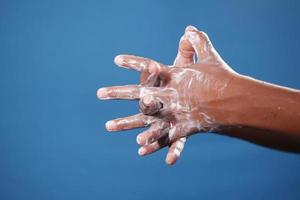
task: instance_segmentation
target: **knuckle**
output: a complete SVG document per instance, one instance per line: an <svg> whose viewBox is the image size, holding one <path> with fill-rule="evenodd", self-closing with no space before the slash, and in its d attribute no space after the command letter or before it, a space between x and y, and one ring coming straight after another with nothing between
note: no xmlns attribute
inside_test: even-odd
<svg viewBox="0 0 300 200"><path fill-rule="evenodd" d="M113 89L109 89L105 92L107 92L107 95L112 96L114 95L114 90Z"/></svg>

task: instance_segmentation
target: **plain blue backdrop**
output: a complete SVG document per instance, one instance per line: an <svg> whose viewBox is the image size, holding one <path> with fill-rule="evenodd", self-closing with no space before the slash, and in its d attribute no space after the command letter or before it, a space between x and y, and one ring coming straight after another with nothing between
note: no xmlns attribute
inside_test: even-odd
<svg viewBox="0 0 300 200"><path fill-rule="evenodd" d="M135 130L118 133L109 133L103 128L106 120L137 113L137 102L115 101L105 102L97 100L96 91L99 87L134 83L138 81L138 73L116 67L113 63L114 56L121 53L133 54L149 57L170 65L176 56L178 41L186 26L191 24L206 32L221 55L236 71L267 81L294 88L300 88L300 66L299 62L300 42L300 1L264 1L260 0L238 1L145 1L71 1L62 0L52 1L28 0L24 1L0 0L0 86L1 90L0 107L0 200L28 199L32 200L65 199L142 199L146 200L175 199L300 199L300 155L282 152L258 146L238 139L211 134L199 134L190 138L179 162L171 168L164 163L166 149L150 156L141 158L137 153L138 147L134 138L142 130Z"/></svg>

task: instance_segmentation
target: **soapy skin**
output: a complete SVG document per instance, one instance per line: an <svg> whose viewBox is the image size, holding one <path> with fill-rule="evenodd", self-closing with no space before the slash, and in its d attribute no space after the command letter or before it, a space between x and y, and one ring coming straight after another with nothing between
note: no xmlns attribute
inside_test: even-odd
<svg viewBox="0 0 300 200"><path fill-rule="evenodd" d="M115 63L120 66L141 72L141 83L137 85L116 86L98 89L97 95L101 100L116 99L139 100L140 114L107 122L105 127L110 131L117 131L148 126L147 130L137 136L137 141L140 146L139 155L146 155L154 152L166 146L170 146L166 160L167 164L174 164L182 151L187 138L193 134L204 132L214 132L242 138L262 145L294 152L300 151L300 91L270 84L241 75L232 70L222 59L212 45L207 35L192 26L188 26L180 41L178 54L173 65L168 66L146 58L127 55L120 55L115 58ZM263 102L268 97L272 102Z"/></svg>
<svg viewBox="0 0 300 200"><path fill-rule="evenodd" d="M187 90L205 90L207 94L209 91L209 84L214 84L213 81L205 83L205 73L201 72L201 65L207 65L223 67L225 72L230 71L226 66L220 66L224 63L213 48L206 35L202 32L199 36L194 27L188 27L179 44L179 51L173 66L165 66L154 61L139 57L123 55L116 57L115 61L117 65L132 69L139 71L147 71L146 68L152 72L152 76L142 73L141 78L141 86L121 86L112 87L99 91L102 99L141 99L140 104L141 111L145 114L157 114L155 120L139 115L129 118L115 120L108 122L106 126L109 131L122 130L137 127L151 125L149 129L138 136L137 140L140 145L144 145L138 152L142 155L151 153L170 143L175 143L171 146L166 160L168 164L173 164L179 156L187 139L184 137L199 131L211 131L218 125L214 125L213 118L207 115L199 106L201 104L197 96ZM200 36L203 43L194 43L195 47L198 45L204 45L199 47L213 52L199 52L197 66L194 61L194 50L191 42L200 42ZM146 100L152 99L154 105L160 106L155 109L149 105L145 106ZM224 83L218 83L222 85L219 90L226 87L227 83L224 78ZM143 123L137 124L138 119L148 122L144 125ZM169 115L164 119L159 119L158 115ZM123 127L124 121L126 125L131 124L135 124L130 127ZM159 85L161 88L145 87L141 87ZM147 106L152 113L146 113ZM208 88L202 87L203 83L207 84ZM105 96L104 92L111 93ZM118 97L113 95L118 93ZM160 91L162 87L166 88ZM151 100L147 103L151 104ZM155 94L157 90L159 93Z"/></svg>
<svg viewBox="0 0 300 200"><path fill-rule="evenodd" d="M136 67L137 61L133 60L138 58L136 57L132 57L135 58L130 60L131 56L119 56L115 58L115 63L120 66L125 68L134 69L141 72L140 81L142 86L159 86L159 83L157 83L157 78L158 74L153 71L149 71L150 60L144 58L140 58L141 67ZM167 154L166 161L169 164L173 164L179 159L180 155L183 150L186 138L182 138L178 139L174 142L170 143L164 138L160 138L157 142L148 146L142 147L138 150L140 155L145 155L155 151L168 145L170 146L169 150ZM186 38L182 37L181 41L179 43L179 49L178 54L175 60L173 65L178 67L183 66L188 66L194 63L194 57L193 53L187 56L181 54L190 50L190 44L188 44ZM157 125L152 124L151 129L140 134L137 138L137 144L144 145L150 142L143 138L144 136L153 137L159 133L161 128L165 128L166 132L170 127L160 127L157 123ZM150 106L144 107L145 104L140 102L141 111L145 114L155 114L160 107L155 108ZM122 122L127 121L126 125L134 124L136 119L143 119L144 115L139 114L134 117L130 117L122 118ZM121 130L128 129L128 127L124 128L119 126L120 128L114 130ZM160 102L156 102L157 106L161 106ZM117 121L121 121L118 118ZM143 126L143 122L142 125L137 127ZM127 61L129 63L126 65ZM116 120L113 120L114 123ZM147 108L149 112L147 112ZM133 125L132 127L137 125Z"/></svg>

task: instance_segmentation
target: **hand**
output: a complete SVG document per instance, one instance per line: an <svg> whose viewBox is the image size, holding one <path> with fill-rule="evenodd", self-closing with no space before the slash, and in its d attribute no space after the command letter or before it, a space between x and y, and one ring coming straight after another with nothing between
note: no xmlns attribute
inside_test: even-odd
<svg viewBox="0 0 300 200"><path fill-rule="evenodd" d="M107 130L121 130L151 125L149 129L138 136L138 143L144 146L138 151L143 155L151 153L169 144L172 144L166 161L172 165L174 158L178 157L183 147L185 141L185 137L200 131L213 131L225 125L224 116L224 108L222 108L223 95L232 78L236 75L220 57L213 47L205 33L199 31L193 27L187 27L186 31L181 40L178 55L174 66L169 67L149 59L131 56L116 57L116 64L140 71L147 69L151 76L148 76L146 81L157 87L151 87L143 85L138 85L118 86L107 88L103 88L98 91L99 98L104 99L140 99L140 105L141 111L145 114L140 114L124 119L119 119L107 122ZM193 57L196 52L198 60L194 65Z"/></svg>
<svg viewBox="0 0 300 200"><path fill-rule="evenodd" d="M167 164L173 164L179 159L180 155L183 150L185 142L186 142L186 138L181 138L177 140L169 145L166 141L164 142L160 142L159 145L156 145L156 148L152 148L152 151L147 151L143 153L143 149L149 149L148 145L149 145L148 141L143 141L143 135L149 133L149 131L146 131L138 135L137 140L138 144L146 146L145 148L141 147L139 151L139 155L145 155L151 153L168 145L170 146L166 159ZM128 67L136 70L141 72L140 81L140 85L147 86L160 86L153 81L157 80L153 78L159 74L151 73L149 72L148 67L137 68L134 63L130 62L131 56L120 55L115 58L115 63L122 67ZM183 56L181 52L184 52L189 49L190 44L186 42L186 41L183 37L179 44L179 50L176 58L174 62L174 66L187 66L194 63L194 55L192 54L187 55ZM139 119L143 121L142 119L147 117L141 114L138 114L130 117L120 118L107 123L108 124L112 123L117 122L122 125L118 128L113 131L121 130L125 130L130 128L129 127L135 128L137 123L135 119ZM138 61L147 63L149 60L141 58ZM107 129L110 130L108 125L107 124ZM144 109L144 113L147 114L145 110ZM138 57L134 57L135 60ZM140 124L144 124L141 121Z"/></svg>

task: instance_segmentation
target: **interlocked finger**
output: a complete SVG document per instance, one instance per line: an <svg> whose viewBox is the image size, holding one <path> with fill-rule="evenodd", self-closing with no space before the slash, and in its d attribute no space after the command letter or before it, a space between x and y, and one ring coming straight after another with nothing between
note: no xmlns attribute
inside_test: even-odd
<svg viewBox="0 0 300 200"><path fill-rule="evenodd" d="M171 165L175 163L179 158L184 148L184 146L186 142L186 137L182 137L184 138L180 138L176 140L176 141L172 143L168 151L166 159L166 163Z"/></svg>
<svg viewBox="0 0 300 200"><path fill-rule="evenodd" d="M142 71L144 69L148 69L150 74L156 70L157 70L164 66L163 65L155 61L150 59L132 55L119 55L115 57L115 62L118 66L138 71Z"/></svg>
<svg viewBox="0 0 300 200"><path fill-rule="evenodd" d="M122 118L120 118L108 121L106 124L106 129L109 131L119 131L131 129L144 127L149 125L155 121L156 121L156 118L149 116L144 115L141 113L138 114Z"/></svg>
<svg viewBox="0 0 300 200"><path fill-rule="evenodd" d="M127 85L123 86L115 86L103 88L101 88L97 91L97 95L99 99L105 100L112 99L125 99L130 100L139 99L141 86L137 85Z"/></svg>
<svg viewBox="0 0 300 200"><path fill-rule="evenodd" d="M137 143L140 145L148 145L152 143L160 138L164 136L168 133L169 129L169 125L167 122L161 121L157 121L152 124L149 129L141 133L137 136Z"/></svg>
<svg viewBox="0 0 300 200"><path fill-rule="evenodd" d="M166 134L166 136L165 136L154 142L148 145L147 145L140 147L138 151L139 155L144 156L155 152L165 147L169 144L169 139Z"/></svg>

